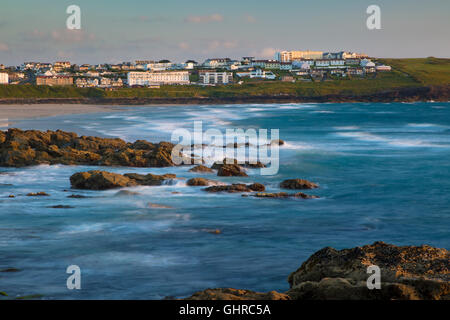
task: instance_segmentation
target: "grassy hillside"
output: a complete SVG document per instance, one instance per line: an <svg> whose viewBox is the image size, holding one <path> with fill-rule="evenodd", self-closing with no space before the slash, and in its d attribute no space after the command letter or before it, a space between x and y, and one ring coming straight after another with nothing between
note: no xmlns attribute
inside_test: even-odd
<svg viewBox="0 0 450 320"><path fill-rule="evenodd" d="M320 82L298 82L294 83L275 81L264 81L213 87L187 86L162 86L158 89L140 88L124 88L114 91L107 91L95 88L55 87L24 85L6 85L0 86L0 98L119 98L148 98L157 97L161 98L194 97L228 98L235 97L290 95L296 96L313 97L327 95L351 95L355 96L366 95L393 89L434 85L450 85L450 59L425 58L427 59L385 59L379 60L393 67L393 72L378 73L375 77L346 79Z"/></svg>
<svg viewBox="0 0 450 320"><path fill-rule="evenodd" d="M450 84L450 59L442 59L431 57L423 59L380 59L383 63L390 65L394 68L409 75L418 82L424 85L446 85Z"/></svg>

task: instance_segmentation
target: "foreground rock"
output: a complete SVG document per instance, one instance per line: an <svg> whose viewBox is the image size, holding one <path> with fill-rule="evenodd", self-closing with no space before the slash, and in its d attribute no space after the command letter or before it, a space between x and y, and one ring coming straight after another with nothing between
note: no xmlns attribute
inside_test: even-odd
<svg viewBox="0 0 450 320"><path fill-rule="evenodd" d="M203 189L208 192L227 192L231 193L248 192L264 191L265 190L265 186L259 183L256 183L247 185L243 184L235 184L223 186L214 186Z"/></svg>
<svg viewBox="0 0 450 320"><path fill-rule="evenodd" d="M189 186L210 186L223 185L223 183L221 182L203 178L191 178L185 183Z"/></svg>
<svg viewBox="0 0 450 320"><path fill-rule="evenodd" d="M210 168L207 167L203 165L198 165L194 167L189 170L191 172L208 173L213 173L214 171Z"/></svg>
<svg viewBox="0 0 450 320"><path fill-rule="evenodd" d="M319 187L317 184L304 179L291 179L287 180L284 180L284 181L280 183L280 187L286 189L314 189Z"/></svg>
<svg viewBox="0 0 450 320"><path fill-rule="evenodd" d="M315 199L320 197L313 195L308 195L304 193L300 192L292 194L287 193L283 192L278 192L280 193L257 193L253 195L254 197L263 198L294 198L311 199Z"/></svg>
<svg viewBox="0 0 450 320"><path fill-rule="evenodd" d="M10 129L6 132L0 131L0 166L15 167L43 164L92 165L144 167L165 167L174 165L171 158L171 154L174 144L167 142L162 142L155 144L143 140L139 140L133 143L128 143L120 139L112 139L84 136L79 137L76 133L60 131L46 131Z"/></svg>
<svg viewBox="0 0 450 320"><path fill-rule="evenodd" d="M143 175L132 173L122 175L120 174L94 170L95 171L81 172L75 174L70 177L71 187L77 189L100 190L104 190L125 187L129 187L141 185L150 186L162 185L165 180L170 180L176 178L176 176L172 174L160 175L162 176L150 174Z"/></svg>
<svg viewBox="0 0 450 320"><path fill-rule="evenodd" d="M236 300L240 299L255 300L267 298L277 300L281 298L296 300L392 300L450 300L450 256L449 251L428 246L397 246L376 241L374 244L350 249L338 250L329 247L319 250L303 263L299 269L291 274L288 278L290 289L284 293L273 292L265 293L256 293L244 290L228 289L209 289L194 294L188 299L199 300ZM368 290L367 281L369 275L366 268L374 264L381 269L381 289Z"/></svg>

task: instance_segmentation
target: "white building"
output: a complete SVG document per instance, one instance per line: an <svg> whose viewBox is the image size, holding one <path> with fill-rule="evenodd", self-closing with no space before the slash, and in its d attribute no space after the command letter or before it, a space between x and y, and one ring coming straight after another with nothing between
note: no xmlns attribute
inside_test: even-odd
<svg viewBox="0 0 450 320"><path fill-rule="evenodd" d="M165 72L129 72L127 76L127 82L129 86L133 86L137 85L142 86L146 86L158 84L160 85L165 84L169 85L178 84L182 85L190 83L189 78L189 71L167 71Z"/></svg>
<svg viewBox="0 0 450 320"><path fill-rule="evenodd" d="M233 73L231 72L216 72L204 71L200 71L199 74L200 82L204 84L227 84L233 81Z"/></svg>
<svg viewBox="0 0 450 320"><path fill-rule="evenodd" d="M376 66L376 71L390 71L392 70L391 66L383 65L378 65L380 66Z"/></svg>
<svg viewBox="0 0 450 320"><path fill-rule="evenodd" d="M0 73L0 84L8 84L9 82L9 78L8 73Z"/></svg>
<svg viewBox="0 0 450 320"><path fill-rule="evenodd" d="M261 69L257 69L250 72L245 72L237 73L236 72L237 76L242 77L259 78L272 80L276 79L276 75L271 71L266 71Z"/></svg>

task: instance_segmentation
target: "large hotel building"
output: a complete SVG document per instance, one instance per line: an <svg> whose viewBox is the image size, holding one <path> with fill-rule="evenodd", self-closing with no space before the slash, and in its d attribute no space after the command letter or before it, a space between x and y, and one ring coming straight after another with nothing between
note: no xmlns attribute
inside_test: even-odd
<svg viewBox="0 0 450 320"><path fill-rule="evenodd" d="M291 62L296 60L309 59L322 59L323 53L322 51L311 51L307 50L309 51L282 51L277 53L277 60L281 62Z"/></svg>
<svg viewBox="0 0 450 320"><path fill-rule="evenodd" d="M165 72L128 72L128 86L140 86L159 85L182 84L188 84L190 83L188 71L169 71Z"/></svg>

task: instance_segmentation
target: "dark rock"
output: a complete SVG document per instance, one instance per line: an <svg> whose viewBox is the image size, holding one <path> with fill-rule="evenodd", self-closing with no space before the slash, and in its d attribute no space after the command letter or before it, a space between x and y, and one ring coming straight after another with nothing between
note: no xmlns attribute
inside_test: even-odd
<svg viewBox="0 0 450 320"><path fill-rule="evenodd" d="M29 193L26 195L32 197L39 196L50 196L50 195L44 192L39 192L35 193Z"/></svg>
<svg viewBox="0 0 450 320"><path fill-rule="evenodd" d="M288 180L284 180L284 181L280 183L280 187L286 189L311 189L318 188L318 184L302 179L290 179Z"/></svg>
<svg viewBox="0 0 450 320"><path fill-rule="evenodd" d="M80 189L99 190L104 190L123 187L135 186L137 185L136 181L129 178L123 175L119 174L102 171L96 171L82 172L76 173L70 177L70 180L72 188Z"/></svg>
<svg viewBox="0 0 450 320"><path fill-rule="evenodd" d="M159 175L148 174L144 175L133 173L128 173L123 175L104 171L91 171L87 172L80 172L75 174L70 177L71 184L73 188L79 189L100 190L104 190L124 187L137 186L137 185L152 186L162 185L164 181L168 180L175 179L176 175L171 174Z"/></svg>
<svg viewBox="0 0 450 320"><path fill-rule="evenodd" d="M198 165L194 167L189 170L191 172L197 172L206 173L210 173L214 172L213 170L203 165Z"/></svg>
<svg viewBox="0 0 450 320"><path fill-rule="evenodd" d="M54 205L56 206L51 206L48 208L63 209L70 209L74 208L74 207L67 205Z"/></svg>
<svg viewBox="0 0 450 320"><path fill-rule="evenodd" d="M319 198L318 196L310 195L305 194L300 192L298 193L291 194L284 192L280 192L278 193L257 193L253 195L254 197L263 198L295 198L312 199Z"/></svg>
<svg viewBox="0 0 450 320"><path fill-rule="evenodd" d="M12 273L19 272L22 270L15 268L8 268L0 270L0 272L7 273Z"/></svg>
<svg viewBox="0 0 450 320"><path fill-rule="evenodd" d="M246 177L248 176L243 169L243 168L238 165L233 165L235 164L230 165L226 164L224 165L222 165L218 170L218 176L241 176Z"/></svg>
<svg viewBox="0 0 450 320"><path fill-rule="evenodd" d="M203 178L191 178L185 183L189 186L211 186L223 184L221 182Z"/></svg>
<svg viewBox="0 0 450 320"><path fill-rule="evenodd" d="M285 144L285 142L283 140L279 139L274 139L276 140L272 140L270 144L271 145L278 145L280 146Z"/></svg>
<svg viewBox="0 0 450 320"><path fill-rule="evenodd" d="M220 186L212 186L204 189L205 191L210 192L227 192L231 193L248 192L263 191L265 190L265 186L261 184L257 183L253 183L255 184L244 185L246 184L236 184Z"/></svg>
<svg viewBox="0 0 450 320"><path fill-rule="evenodd" d="M74 198L79 199L84 198L88 198L87 196L81 195L73 194L69 196L66 197L69 198Z"/></svg>
<svg viewBox="0 0 450 320"><path fill-rule="evenodd" d="M61 131L46 131L10 129L0 134L0 166L8 166L18 167L42 164L92 165L142 167L160 167L173 166L171 154L174 145L168 142L162 142L155 144L142 140L132 143L128 143L120 139L115 139L81 136L74 133Z"/></svg>
<svg viewBox="0 0 450 320"><path fill-rule="evenodd" d="M193 294L188 300L290 300L450 300L450 253L445 249L441 249L428 246L397 246L376 241L374 244L350 249L337 250L329 247L319 250L303 263L299 269L289 275L288 280L290 288L286 293L280 293L272 291L268 293L256 293L251 291L228 288L220 289L209 289ZM367 283L369 276L366 269L373 264L379 267L381 272L381 289L368 290Z"/></svg>
<svg viewBox="0 0 450 320"><path fill-rule="evenodd" d="M11 194L12 195L7 196L10 198L15 198L15 196Z"/></svg>

